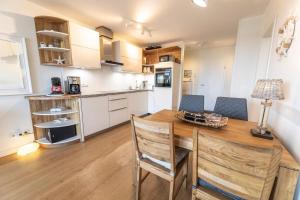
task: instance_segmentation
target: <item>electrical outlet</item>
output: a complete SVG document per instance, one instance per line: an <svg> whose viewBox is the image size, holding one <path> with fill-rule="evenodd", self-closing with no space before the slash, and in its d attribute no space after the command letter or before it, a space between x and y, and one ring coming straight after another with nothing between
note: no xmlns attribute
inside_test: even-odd
<svg viewBox="0 0 300 200"><path fill-rule="evenodd" d="M22 129L17 129L13 131L11 135L13 136L11 137L20 137L28 135L33 134L29 129L21 130Z"/></svg>

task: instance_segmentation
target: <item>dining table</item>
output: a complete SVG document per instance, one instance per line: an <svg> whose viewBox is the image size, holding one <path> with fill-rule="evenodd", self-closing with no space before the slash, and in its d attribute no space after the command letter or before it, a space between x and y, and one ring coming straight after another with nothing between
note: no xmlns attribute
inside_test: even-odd
<svg viewBox="0 0 300 200"><path fill-rule="evenodd" d="M276 178L274 183L273 188L272 194L270 199L275 200L291 200L293 199L297 183L300 167L299 163L295 160L291 153L286 149L279 139L275 136L273 140L269 140L251 136L250 129L257 127L257 123L253 122L234 119L228 119L227 125L221 128L216 128L208 127L192 123L186 122L177 118L176 116L177 112L176 110L163 110L156 113L149 115L143 118L153 121L168 122L175 124L174 125L175 145L179 147L187 149L192 151L193 147L193 131L196 127L200 132L204 132L206 134L210 134L223 140L227 140L242 144L252 145L254 147L265 147L274 143L279 143L282 147L282 154ZM133 159L134 162L133 167L133 184L135 184L136 176L135 170L135 166L136 159Z"/></svg>

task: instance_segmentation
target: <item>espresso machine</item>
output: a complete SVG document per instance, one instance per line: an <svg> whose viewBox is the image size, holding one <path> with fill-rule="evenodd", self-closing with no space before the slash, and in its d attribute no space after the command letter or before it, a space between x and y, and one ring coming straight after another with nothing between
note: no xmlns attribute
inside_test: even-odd
<svg viewBox="0 0 300 200"><path fill-rule="evenodd" d="M66 86L65 90L67 94L79 94L81 93L80 86L80 77L72 76L68 76L66 79L65 84L65 88Z"/></svg>

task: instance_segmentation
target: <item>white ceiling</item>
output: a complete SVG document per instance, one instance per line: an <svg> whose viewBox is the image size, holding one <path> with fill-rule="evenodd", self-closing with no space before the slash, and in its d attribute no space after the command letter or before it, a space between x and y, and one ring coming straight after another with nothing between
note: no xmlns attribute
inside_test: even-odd
<svg viewBox="0 0 300 200"><path fill-rule="evenodd" d="M218 43L229 43L235 40L237 29L239 19L262 14L270 0L208 0L208 8L201 8L196 6L189 0L71 0L29 0L35 3L61 13L66 16L71 17L88 25L95 27L103 25L110 28L119 35L122 35L140 44L159 43L178 41L183 41L189 44ZM124 20L127 19L137 21L143 23L148 28L152 30L152 37L149 37L147 34L141 35L140 31L125 27Z"/></svg>

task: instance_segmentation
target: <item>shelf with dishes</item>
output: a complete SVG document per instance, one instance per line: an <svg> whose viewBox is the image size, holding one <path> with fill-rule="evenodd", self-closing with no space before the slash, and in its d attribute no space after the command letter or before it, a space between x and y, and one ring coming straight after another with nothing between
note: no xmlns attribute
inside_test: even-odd
<svg viewBox="0 0 300 200"><path fill-rule="evenodd" d="M50 111L44 111L34 112L31 114L35 115L46 116L63 115L74 114L80 112L77 110L67 109L65 110L54 111L48 110Z"/></svg>
<svg viewBox="0 0 300 200"><path fill-rule="evenodd" d="M71 50L67 48L57 47L39 47L39 50L46 50L51 51L64 52L69 51Z"/></svg>
<svg viewBox="0 0 300 200"><path fill-rule="evenodd" d="M58 118L60 119L56 119L52 121L44 122L36 124L33 125L36 126L34 127L47 129L52 128L59 128L69 126L76 125L80 123L77 121L72 120L67 118Z"/></svg>
<svg viewBox="0 0 300 200"><path fill-rule="evenodd" d="M68 66L72 66L72 55L70 42L69 23L68 21L58 18L46 16L39 16L35 18L35 23L37 39L39 52L40 61L41 65L57 66L61 66L63 67Z"/></svg>
<svg viewBox="0 0 300 200"><path fill-rule="evenodd" d="M50 37L63 38L67 37L70 35L67 33L62 32L51 30L42 30L35 32L39 35L50 36Z"/></svg>

